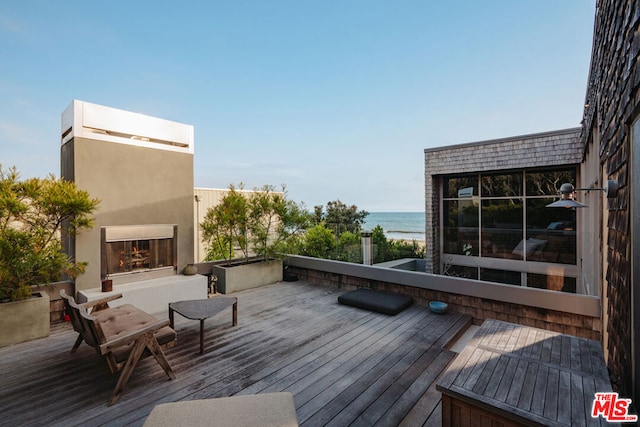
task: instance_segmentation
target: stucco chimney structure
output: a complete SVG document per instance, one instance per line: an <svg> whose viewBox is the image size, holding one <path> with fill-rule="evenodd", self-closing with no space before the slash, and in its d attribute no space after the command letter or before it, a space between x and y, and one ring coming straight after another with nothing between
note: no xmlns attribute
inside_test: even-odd
<svg viewBox="0 0 640 427"><path fill-rule="evenodd" d="M81 233L74 240L65 242L68 253L78 261L88 263L87 270L76 279L76 291L100 287L101 280L107 278L122 283L178 274L188 264L193 263L194 243L193 173L194 133L193 126L81 101L75 99L62 114L61 143L61 176L100 200L93 229Z"/></svg>

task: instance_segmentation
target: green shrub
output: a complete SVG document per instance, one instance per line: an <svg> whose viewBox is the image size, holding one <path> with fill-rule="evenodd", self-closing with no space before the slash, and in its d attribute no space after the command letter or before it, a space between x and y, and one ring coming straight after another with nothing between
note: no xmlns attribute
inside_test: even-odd
<svg viewBox="0 0 640 427"><path fill-rule="evenodd" d="M0 164L0 300L9 300L14 301L28 298L31 293L30 286L41 285L60 280L64 274L71 278L84 271L85 263L77 263L63 252L62 240L73 236L82 230L92 228L93 220L90 216L100 201L90 198L88 193L77 188L75 183L52 177L21 180L15 167L4 171Z"/></svg>

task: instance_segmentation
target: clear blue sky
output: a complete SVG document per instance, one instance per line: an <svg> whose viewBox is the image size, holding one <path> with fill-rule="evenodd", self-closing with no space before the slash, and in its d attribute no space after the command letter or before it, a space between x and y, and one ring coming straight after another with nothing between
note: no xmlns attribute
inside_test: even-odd
<svg viewBox="0 0 640 427"><path fill-rule="evenodd" d="M590 58L595 8L594 0L379 1L375 0L207 1L68 1L0 0L0 163L5 167L16 165L23 177L59 174L60 115L73 98L195 125L195 186L225 188L231 183L244 182L246 187L287 184L290 197L310 207L337 199L370 211L424 211L424 149L433 147L575 127L581 123Z"/></svg>

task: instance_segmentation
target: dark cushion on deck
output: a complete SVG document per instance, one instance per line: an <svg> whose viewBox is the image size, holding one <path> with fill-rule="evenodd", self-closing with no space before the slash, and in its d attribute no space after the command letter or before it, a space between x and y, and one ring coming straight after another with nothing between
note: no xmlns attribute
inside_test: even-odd
<svg viewBox="0 0 640 427"><path fill-rule="evenodd" d="M358 289L341 295L338 299L339 303L346 305L365 309L390 315L395 315L411 305L414 300L409 296L367 289Z"/></svg>

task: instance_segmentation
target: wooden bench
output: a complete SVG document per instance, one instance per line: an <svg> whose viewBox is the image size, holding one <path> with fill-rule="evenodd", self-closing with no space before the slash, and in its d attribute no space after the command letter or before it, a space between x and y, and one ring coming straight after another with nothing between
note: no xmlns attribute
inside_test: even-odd
<svg viewBox="0 0 640 427"><path fill-rule="evenodd" d="M465 426L469 425L540 426L605 425L604 419L591 418L591 408L596 392L612 392L600 342L531 327L491 319L487 319L477 331L474 337L450 365L437 384L437 388L442 394L442 426Z"/></svg>
<svg viewBox="0 0 640 427"><path fill-rule="evenodd" d="M117 400L140 359L153 355L170 379L175 379L175 375L162 350L174 346L177 340L175 331L169 327L169 320L163 321L129 304L112 308L108 308L108 301L121 297L117 295L83 304L77 304L73 298L67 295L64 290L60 292L73 325L79 336L71 351L75 352L83 340L95 349L98 354L105 360L112 375L121 372L111 398L108 404L112 406ZM93 309L91 315L86 309Z"/></svg>

